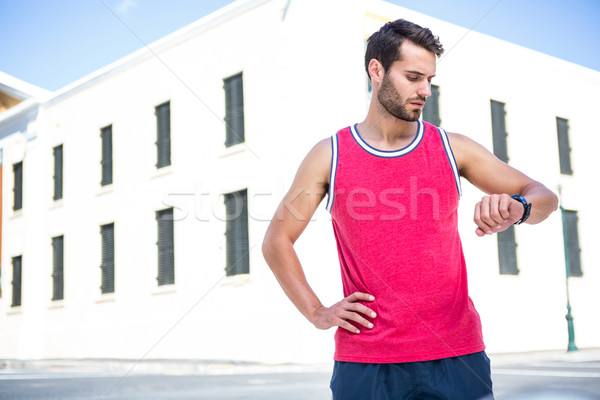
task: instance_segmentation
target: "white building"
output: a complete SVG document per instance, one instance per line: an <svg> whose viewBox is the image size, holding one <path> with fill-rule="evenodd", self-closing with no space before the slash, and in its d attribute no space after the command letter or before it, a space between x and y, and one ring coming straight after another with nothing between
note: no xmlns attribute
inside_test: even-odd
<svg viewBox="0 0 600 400"><path fill-rule="evenodd" d="M0 358L180 358L312 362L330 361L333 350L332 331L318 331L299 314L285 296L262 258L260 247L266 227L304 155L319 140L364 117L370 96L363 64L365 38L387 20L405 18L431 28L448 49L437 70L438 116L431 100L426 118L439 118L446 130L466 134L500 155L505 142L509 163L556 190L561 186L564 207L568 210L572 270L575 275L568 280L578 347L600 347L600 322L596 308L600 302L600 270L593 231L600 221L593 204L598 193L591 152L600 145L595 115L595 94L600 91L600 73L381 1L240 0L54 93L48 94L4 74L0 75L0 148L3 154L0 328ZM515 227L516 259L511 258L511 238L504 237L500 264L497 237L477 238L471 212L481 193L464 181L460 227L469 269L471 295L481 315L489 353L567 348L565 263L561 214L556 212L542 225ZM296 246L312 286L327 305L342 297L336 250L328 213L322 206ZM559 137L568 139L559 153ZM497 142L493 143L492 118Z"/></svg>

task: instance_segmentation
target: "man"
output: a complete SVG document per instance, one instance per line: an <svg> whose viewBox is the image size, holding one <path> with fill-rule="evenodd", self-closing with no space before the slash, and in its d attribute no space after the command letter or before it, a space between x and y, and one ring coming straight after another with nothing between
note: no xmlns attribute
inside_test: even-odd
<svg viewBox="0 0 600 400"><path fill-rule="evenodd" d="M264 256L286 294L304 316L320 330L337 326L335 360L331 387L334 400L365 399L446 399L467 400L493 397L489 360L485 354L480 319L468 295L465 263L457 227L457 208L461 191L459 174L487 193L475 206L474 220L478 237L503 231L517 222L539 223L557 208L558 199L549 189L499 160L483 147L466 137L445 131L419 120L436 70L436 60L443 52L442 46L431 31L403 19L386 24L369 38L364 64L372 83L373 96L364 122L341 130L331 138L317 143L300 166L291 188L279 207L267 231L263 245ZM338 249L345 298L331 307L324 306L308 284L293 246L326 193Z"/></svg>

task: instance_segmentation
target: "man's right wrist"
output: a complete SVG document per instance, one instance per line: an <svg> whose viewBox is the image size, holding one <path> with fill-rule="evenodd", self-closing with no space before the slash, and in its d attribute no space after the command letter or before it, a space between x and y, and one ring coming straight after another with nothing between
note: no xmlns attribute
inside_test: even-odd
<svg viewBox="0 0 600 400"><path fill-rule="evenodd" d="M326 308L321 304L320 304L315 307L312 307L311 312L310 310L307 316L310 322L314 322L317 318L317 316L320 310Z"/></svg>

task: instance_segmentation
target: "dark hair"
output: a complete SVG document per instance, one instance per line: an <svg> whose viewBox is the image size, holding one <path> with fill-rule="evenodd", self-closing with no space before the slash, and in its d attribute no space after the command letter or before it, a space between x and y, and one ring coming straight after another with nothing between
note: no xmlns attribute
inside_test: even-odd
<svg viewBox="0 0 600 400"><path fill-rule="evenodd" d="M439 41L439 37L433 35L430 29L422 27L409 21L402 19L388 22L369 37L365 57L365 66L368 76L368 66L371 59L377 59L382 65L386 72L393 62L401 60L400 46L405 39L410 41L416 45L424 48L439 57L443 54L444 50L442 45Z"/></svg>

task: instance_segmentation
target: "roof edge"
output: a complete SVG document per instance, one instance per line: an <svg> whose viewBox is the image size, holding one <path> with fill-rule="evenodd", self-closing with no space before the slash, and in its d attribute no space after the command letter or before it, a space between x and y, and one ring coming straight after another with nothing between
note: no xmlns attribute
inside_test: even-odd
<svg viewBox="0 0 600 400"><path fill-rule="evenodd" d="M182 28L149 44L144 43L144 47L73 82L56 91L45 101L44 105L50 105L57 102L86 88L125 69L129 68L150 58L163 51L187 40L194 36L201 34L226 21L234 18L247 11L273 0L237 0Z"/></svg>
<svg viewBox="0 0 600 400"><path fill-rule="evenodd" d="M0 114L0 128L4 124L11 120L15 118L22 117L27 117L32 110L40 106L42 103L34 98L30 98L23 101L15 106Z"/></svg>
<svg viewBox="0 0 600 400"><path fill-rule="evenodd" d="M52 93L47 90L22 80L4 72L0 71L0 90L21 101L31 98L45 99Z"/></svg>

